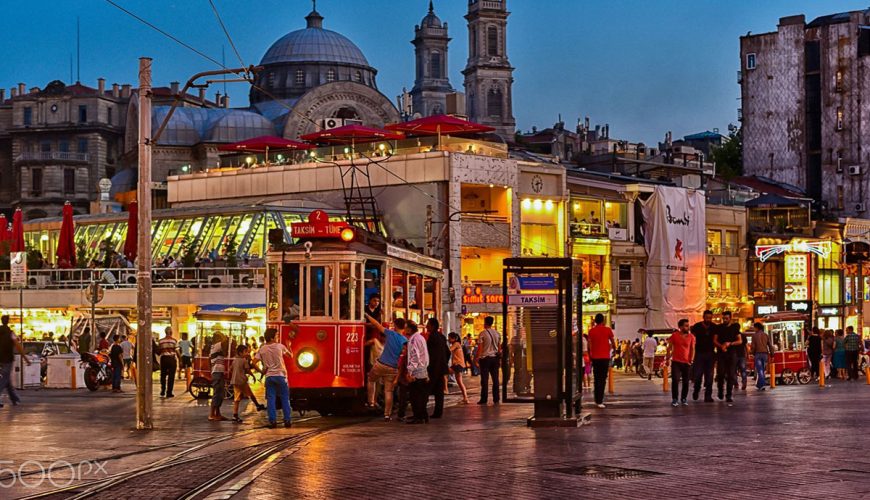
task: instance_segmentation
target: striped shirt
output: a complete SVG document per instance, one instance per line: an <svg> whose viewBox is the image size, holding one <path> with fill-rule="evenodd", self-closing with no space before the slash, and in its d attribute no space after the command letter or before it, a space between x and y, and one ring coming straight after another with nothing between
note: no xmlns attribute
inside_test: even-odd
<svg viewBox="0 0 870 500"><path fill-rule="evenodd" d="M225 355L223 351L223 344L219 342L212 345L210 352L211 368L211 373L223 373L226 371L225 366Z"/></svg>
<svg viewBox="0 0 870 500"><path fill-rule="evenodd" d="M174 357L176 349L177 342L175 338L169 337L165 337L160 340L158 344L159 350L161 356L170 356Z"/></svg>

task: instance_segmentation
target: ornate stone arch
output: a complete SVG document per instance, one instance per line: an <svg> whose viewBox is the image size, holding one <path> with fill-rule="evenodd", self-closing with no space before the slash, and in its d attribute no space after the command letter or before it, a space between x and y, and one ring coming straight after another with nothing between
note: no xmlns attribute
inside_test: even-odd
<svg viewBox="0 0 870 500"><path fill-rule="evenodd" d="M295 105L288 117L283 132L284 138L295 139L302 135L318 131L322 119L336 117L344 109L352 108L365 125L382 127L388 123L399 122L399 112L388 98L376 90L365 85L347 81L341 81L321 85L304 94Z"/></svg>

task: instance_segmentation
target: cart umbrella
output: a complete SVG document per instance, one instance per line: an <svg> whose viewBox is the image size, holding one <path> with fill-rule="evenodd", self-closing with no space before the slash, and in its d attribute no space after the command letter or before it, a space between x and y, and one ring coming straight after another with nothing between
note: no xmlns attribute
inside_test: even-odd
<svg viewBox="0 0 870 500"><path fill-rule="evenodd" d="M357 142L373 142L381 140L399 140L405 137L403 133L362 126L363 125L347 125L345 126L324 130L299 137L306 141L319 144L353 144Z"/></svg>
<svg viewBox="0 0 870 500"><path fill-rule="evenodd" d="M270 150L274 151L279 150L306 150L314 147L309 144L274 136L261 136L218 147L218 151L265 153L265 160L268 161L268 155Z"/></svg>
<svg viewBox="0 0 870 500"><path fill-rule="evenodd" d="M3 243L9 240L9 233L8 222L5 215L0 214L0 248L3 252L8 251L8 245L3 247Z"/></svg>
<svg viewBox="0 0 870 500"><path fill-rule="evenodd" d="M494 131L495 128L454 117L454 116L441 114L417 119L412 121L388 125L385 128L389 130L406 132L410 135L437 135L438 139L438 147L441 148L441 134L469 134L489 132Z"/></svg>
<svg viewBox="0 0 870 500"><path fill-rule="evenodd" d="M24 236L22 214L20 207L14 211L12 233L10 236L11 241L10 248L10 252L21 252L25 251Z"/></svg>
<svg viewBox="0 0 870 500"><path fill-rule="evenodd" d="M62 214L62 220L56 253L57 263L58 268L67 269L75 267L76 263L76 252L74 236L74 216L73 208L68 201L63 205Z"/></svg>
<svg viewBox="0 0 870 500"><path fill-rule="evenodd" d="M131 262L135 262L137 257L138 243L137 239L138 233L138 207L137 202L134 201L129 205L128 210L129 214L127 226L127 231L123 251L126 258Z"/></svg>

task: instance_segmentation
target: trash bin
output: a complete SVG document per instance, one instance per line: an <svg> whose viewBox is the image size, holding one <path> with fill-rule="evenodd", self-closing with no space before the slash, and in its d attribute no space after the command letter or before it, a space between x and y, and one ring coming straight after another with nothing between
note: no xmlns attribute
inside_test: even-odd
<svg viewBox="0 0 870 500"><path fill-rule="evenodd" d="M48 388L72 388L74 382L77 389L84 388L84 370L81 366L79 354L71 354L69 355L55 355L48 357L47 373L45 386ZM73 379L73 366L75 369L74 375L76 379Z"/></svg>
<svg viewBox="0 0 870 500"><path fill-rule="evenodd" d="M35 355L27 356L31 363L29 366L20 355L16 355L13 366L12 381L16 389L29 389L41 387L41 367L39 357Z"/></svg>

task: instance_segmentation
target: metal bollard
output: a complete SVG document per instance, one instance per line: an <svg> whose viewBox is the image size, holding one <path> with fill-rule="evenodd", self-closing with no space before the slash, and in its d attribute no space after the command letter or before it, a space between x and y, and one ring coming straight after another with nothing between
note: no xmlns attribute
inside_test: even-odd
<svg viewBox="0 0 870 500"><path fill-rule="evenodd" d="M608 371L608 392L611 396L615 393L614 388L614 382L613 369L611 366Z"/></svg>
<svg viewBox="0 0 870 500"><path fill-rule="evenodd" d="M775 364L771 358L770 367L770 388L773 389L776 387L776 379L775 381L776 375Z"/></svg>
<svg viewBox="0 0 870 500"><path fill-rule="evenodd" d="M662 376L663 380L662 387L663 392L668 392L669 388L668 383L669 385L669 367L667 364L663 364L662 367Z"/></svg>
<svg viewBox="0 0 870 500"><path fill-rule="evenodd" d="M71 376L71 387L72 391L77 389L76 368L74 362L70 368Z"/></svg>
<svg viewBox="0 0 870 500"><path fill-rule="evenodd" d="M824 363L821 363L819 369L819 387L825 388L824 387L826 386L825 381L825 370Z"/></svg>
<svg viewBox="0 0 870 500"><path fill-rule="evenodd" d="M866 382L869 386L870 384L870 366L869 366L865 368L865 372Z"/></svg>

